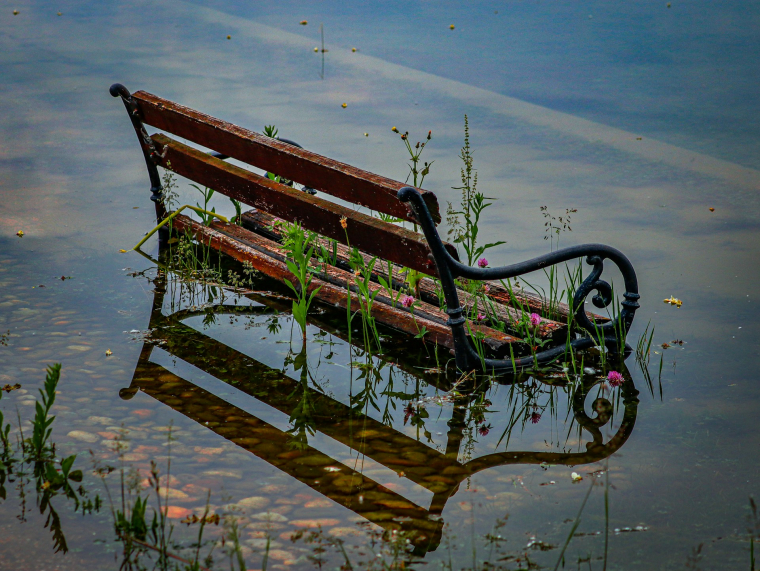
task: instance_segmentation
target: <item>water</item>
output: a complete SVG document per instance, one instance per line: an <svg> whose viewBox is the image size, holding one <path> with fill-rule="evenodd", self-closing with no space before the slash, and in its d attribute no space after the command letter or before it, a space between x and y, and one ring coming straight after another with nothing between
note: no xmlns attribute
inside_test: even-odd
<svg viewBox="0 0 760 571"><path fill-rule="evenodd" d="M636 340L650 320L662 355L662 399L653 397L631 361L627 364L640 395L629 440L609 460L609 569L680 569L701 544L702 568L749 568L748 496L758 493L757 410L758 109L752 90L757 78L757 7L711 3L387 5L383 9L291 3L234 7L221 1L204 7L184 2L97 5L75 2L56 8L34 2L3 10L1 80L0 332L9 331L8 346L0 346L0 384L23 385L3 398L2 411L28 419L47 364L60 361L63 367L53 435L61 454L77 453L85 487L104 496L101 480L91 474L88 449L102 462L117 461L108 443L122 425L131 431L125 465L146 470L154 458L164 470L169 425L178 440L172 444L173 515L239 502L247 519L243 537L251 569L261 565L261 532L268 527L278 544L269 565L309 568L304 545L286 539L296 527L317 520L351 545L365 544L359 522L430 511L436 495L458 480L439 481L436 488L423 467L436 464L451 443L453 404L432 400L450 387L412 367L426 364L425 355L394 355L399 367L384 364L377 381L377 408L348 422L349 395L360 394L367 371L350 366L349 346L340 338L339 318L326 313L311 327L307 359L310 381L322 388L296 392L304 369L287 350L291 324L285 314L276 333L267 330L272 311L261 301L240 299L252 309L204 325L202 316L188 316L151 351L149 374L166 375L155 395L121 390L140 382L141 335L148 328L159 286L134 273L155 277L155 262L117 250L131 247L152 224L148 180L121 104L106 93L112 81L146 90L259 131L266 124L315 151L394 178L405 178L404 154L392 125L421 138L430 128L434 137L425 153L435 161L426 185L442 202L457 200L462 116L469 115L481 190L497 198L482 228L497 239L508 240L488 257L493 263L509 263L548 251L539 206L547 205L554 215L576 207L571 233L561 234L561 245L601 242L620 248L631 258L639 277L642 299L632 335ZM449 543L456 566L472 565L472 538L489 533L498 519L509 516L501 532L511 555L528 552L532 560L552 568L592 479L605 462L569 466L505 463L465 477L437 520L421 514L433 538L440 522L451 526L425 558L435 564L447 560ZM24 522L18 489L10 485L0 511L2 567L21 569L118 568L121 547L114 542L108 509L83 517L55 498L69 553L55 553L49 529L28 496ZM480 424L470 410L457 462L504 453L584 452L588 431L581 438L562 395L537 423L513 429L508 445L500 438L510 422L510 387L493 386ZM592 491L565 561L574 566L580 556L599 569L604 552L603 486ZM334 466L356 475L367 488L382 484L384 502L369 519L340 486L310 481L316 470ZM304 397L313 397L317 431L300 457L278 458L287 445L291 412ZM393 392L425 400L429 418L404 420L408 397L384 395L393 375ZM202 424L203 407L215 407L229 433ZM318 24L324 24L327 52L323 80ZM526 547L533 538L556 547L546 551ZM680 309L661 303L672 294L685 302ZM617 414L602 434L615 434L622 416ZM179 524L176 533L184 541L196 530ZM286 521L256 519L263 512L276 513ZM685 345L660 349L659 344L681 338ZM199 199L183 185L184 203ZM231 206L217 200L217 211L232 213ZM660 354L653 355L652 375L658 372ZM489 549L476 540L480 560Z"/></svg>

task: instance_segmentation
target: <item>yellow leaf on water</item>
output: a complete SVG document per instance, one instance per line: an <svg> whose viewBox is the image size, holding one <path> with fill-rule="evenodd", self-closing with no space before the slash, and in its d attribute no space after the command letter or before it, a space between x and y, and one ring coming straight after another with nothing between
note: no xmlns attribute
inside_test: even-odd
<svg viewBox="0 0 760 571"><path fill-rule="evenodd" d="M19 237L23 237L24 236L24 232L21 230L20 230L15 234Z"/></svg>
<svg viewBox="0 0 760 571"><path fill-rule="evenodd" d="M347 103L342 103L342 108L346 108L347 107Z"/></svg>
<svg viewBox="0 0 760 571"><path fill-rule="evenodd" d="M456 27L452 24L449 26L450 30L454 30L455 28Z"/></svg>

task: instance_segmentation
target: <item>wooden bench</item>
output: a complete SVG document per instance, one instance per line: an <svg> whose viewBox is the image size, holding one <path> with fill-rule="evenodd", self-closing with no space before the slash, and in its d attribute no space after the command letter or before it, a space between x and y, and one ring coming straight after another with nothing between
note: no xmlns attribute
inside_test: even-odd
<svg viewBox="0 0 760 571"><path fill-rule="evenodd" d="M172 226L282 282L293 277L286 265L286 254L272 221L276 218L297 223L323 237L359 249L363 255L392 262L390 277L385 262L375 266L373 278L391 279L396 289L403 287L402 269L407 268L429 276L420 282L419 299L412 311L393 302L378 282L369 284L370 292L378 292L372 313L377 321L403 332L416 334L425 328L425 339L452 350L459 370L485 369L498 374L558 359L567 349L582 349L600 345L617 348L632 322L639 298L635 273L628 259L616 249L597 244L575 246L511 266L481 269L460 264L455 247L441 240L436 227L441 218L437 197L431 192L364 171L276 139L237 126L140 90L132 95L121 83L110 87L112 96L122 98L146 160L158 222L166 217L158 165L254 208L242 216L242 226L220 222L204 225L180 214L174 217ZM551 348L536 353L513 329L526 310L539 313L544 301L522 290L506 291L499 281L585 256L594 269L578 288L571 307L560 303L558 321L542 318L532 335L549 343ZM359 309L357 297L348 295L349 290L356 291L356 277L347 267L348 247L340 247L336 265L314 264L315 276L309 288L321 302L354 311ZM612 288L600 278L605 258L611 260L622 272L626 287L619 316L613 321L585 312L585 299L593 291L597 292L592 301L597 308L607 307L612 301ZM457 286L457 279L489 281L491 314L487 325L467 318L477 300ZM326 199L324 195L420 225L423 235ZM316 196L223 161L228 157L287 178L319 192ZM211 150L203 152L160 133L148 135L145 124ZM477 352L470 335L476 335L489 352L488 358ZM519 310L508 302L519 301Z"/></svg>

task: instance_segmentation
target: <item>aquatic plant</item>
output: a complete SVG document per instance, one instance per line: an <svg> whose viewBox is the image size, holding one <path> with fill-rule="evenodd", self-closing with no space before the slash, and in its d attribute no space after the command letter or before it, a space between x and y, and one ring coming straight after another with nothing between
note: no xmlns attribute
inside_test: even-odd
<svg viewBox="0 0 760 571"><path fill-rule="evenodd" d="M446 214L449 227L448 236L453 239L454 244L460 245L464 249L468 265L472 266L488 249L507 243L503 241L498 241L479 246L478 241L480 219L485 209L493 204L492 199L477 191L478 175L473 166L474 158L470 145L470 138L468 116L464 115L464 145L461 150L460 157L464 165L460 170L462 186L453 188L461 191L462 195L459 208L455 209L449 202Z"/></svg>
<svg viewBox="0 0 760 571"><path fill-rule="evenodd" d="M422 185L425 178L429 173L430 167L434 161L429 162L423 162L422 168L420 168L421 155L427 144L432 138L432 131L429 131L426 137L423 141L418 141L413 147L410 141L408 130L402 134L395 126L391 130L399 135L405 146L410 157L410 163L408 164L409 172L405 182L408 183L410 178L412 179L412 185L418 188Z"/></svg>
<svg viewBox="0 0 760 571"><path fill-rule="evenodd" d="M33 428L32 437L26 442L35 460L40 461L54 452L47 445L49 439L52 432L51 426L56 418L48 414L55 401L56 388L60 378L61 364L55 364L48 367L43 389L39 389L42 401L37 401L35 405L35 416L33 420Z"/></svg>
<svg viewBox="0 0 760 571"><path fill-rule="evenodd" d="M196 209L194 209L199 215L203 224L209 226L216 212L214 206L209 211L209 204L212 197L215 194L215 190L207 187L202 188L195 184L191 184L189 185L200 192L203 198L203 206L196 202Z"/></svg>
<svg viewBox="0 0 760 571"><path fill-rule="evenodd" d="M313 243L315 236L312 232L307 236L304 230L298 223L287 225L287 232L283 245L288 254L286 261L288 269L295 278L297 283L293 284L289 279L283 280L294 293L296 297L292 304L292 315L301 328L303 341L306 342L306 318L315 294L320 290L322 286L314 288L309 295L309 289L312 279L312 275L309 266L314 250Z"/></svg>
<svg viewBox="0 0 760 571"><path fill-rule="evenodd" d="M48 366L44 387L40 391L41 399L35 403L35 416L32 420L32 437L24 438L21 418L18 427L19 434L18 445L13 446L9 438L10 427L0 411L0 434L4 448L0 456L0 502L7 499L6 481L13 482L21 500L22 512L18 519L25 520L26 500L26 488L33 483L37 499L37 505L42 516L46 516L45 526L51 530L55 551L64 553L69 551L59 516L53 505L53 499L60 494L74 502L74 511L80 510L84 515L100 509L100 500L98 496L93 499L88 498L88 492L80 485L84 475L80 469L74 469L76 454L61 458L56 455L55 445L50 438L55 417L48 414L54 402L61 369L60 363ZM0 391L1 400L5 389Z"/></svg>
<svg viewBox="0 0 760 571"><path fill-rule="evenodd" d="M556 240L556 247L559 248L560 236L562 232L569 231L573 231L570 225L571 221L571 215L579 211L576 209L565 209L565 215L556 217L550 213L547 206L541 206L540 210L545 220L545 231L544 240L550 240L550 250L554 250Z"/></svg>

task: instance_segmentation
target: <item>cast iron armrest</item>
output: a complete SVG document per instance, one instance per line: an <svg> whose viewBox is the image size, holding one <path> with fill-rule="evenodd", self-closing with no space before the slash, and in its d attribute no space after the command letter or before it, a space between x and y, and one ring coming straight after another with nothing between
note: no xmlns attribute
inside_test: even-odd
<svg viewBox="0 0 760 571"><path fill-rule="evenodd" d="M454 334L458 366L466 370L473 367L473 355L477 356L466 337L464 330L466 320L463 316L456 289L455 279L459 277L476 280L500 280L515 277L563 262L585 256L587 262L593 266L591 273L579 286L574 296L572 307L576 323L589 333L589 337L573 340L570 344L577 349L586 348L596 345L617 345L619 337L628 332L639 304L638 284L634 269L627 257L615 248L600 244L586 244L566 248L516 264L493 268L476 268L465 265L454 259L446 250L425 203L416 188L404 187L397 192L399 200L410 203L429 245L438 270L450 317L448 322ZM621 271L625 286L621 311L617 319L603 324L591 323L585 311L585 299L593 290L597 292L591 300L597 308L605 308L612 302L612 289L609 283L600 279L604 259L610 259ZM534 357L515 360L515 367L530 365L534 361L547 362L562 354L566 350L564 346L539 353ZM486 370L512 370L512 361L485 359Z"/></svg>

